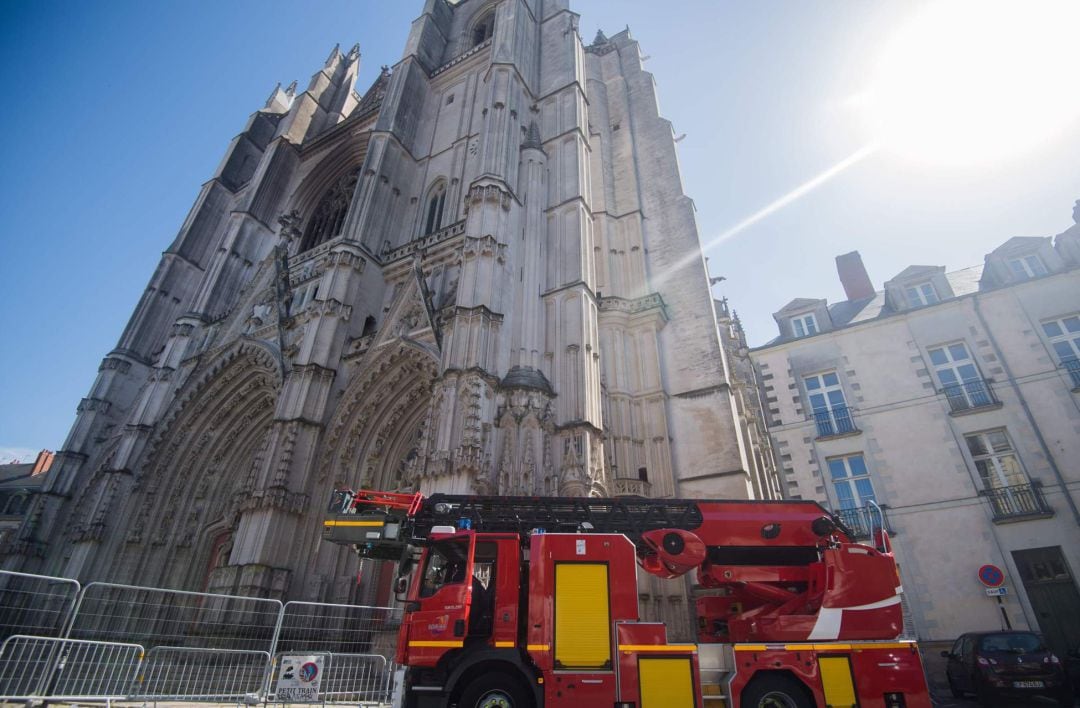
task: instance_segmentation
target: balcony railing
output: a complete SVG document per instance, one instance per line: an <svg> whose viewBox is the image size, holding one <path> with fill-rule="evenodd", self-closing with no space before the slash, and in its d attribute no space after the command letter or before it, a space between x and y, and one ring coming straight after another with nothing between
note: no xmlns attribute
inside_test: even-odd
<svg viewBox="0 0 1080 708"><path fill-rule="evenodd" d="M851 415L851 410L846 406L838 406L831 409L820 409L813 412L819 438L842 435L858 432Z"/></svg>
<svg viewBox="0 0 1080 708"><path fill-rule="evenodd" d="M647 497L651 496L651 484L646 481L630 478L615 478L613 481L612 496L618 497L629 496Z"/></svg>
<svg viewBox="0 0 1080 708"><path fill-rule="evenodd" d="M1071 378L1072 384L1074 388L1080 388L1080 359L1074 359L1070 360L1067 360L1062 363L1063 368L1065 368Z"/></svg>
<svg viewBox="0 0 1080 708"><path fill-rule="evenodd" d="M854 541L877 541L877 535L881 528L882 521L884 521L884 530L892 536L893 531L887 517L886 507L880 507L880 516L877 509L867 506L855 508L842 509L833 513L852 532Z"/></svg>
<svg viewBox="0 0 1080 708"><path fill-rule="evenodd" d="M1000 402L993 392L988 381L981 379L975 379L961 383L945 386L942 391L945 395L949 404L952 413L957 413L992 406L999 406Z"/></svg>
<svg viewBox="0 0 1080 708"><path fill-rule="evenodd" d="M980 491L979 494L988 498L994 515L993 520L997 522L1005 522L1021 520L1028 518L1041 518L1053 515L1053 511L1046 502L1043 496L1041 485L1034 483L995 488Z"/></svg>

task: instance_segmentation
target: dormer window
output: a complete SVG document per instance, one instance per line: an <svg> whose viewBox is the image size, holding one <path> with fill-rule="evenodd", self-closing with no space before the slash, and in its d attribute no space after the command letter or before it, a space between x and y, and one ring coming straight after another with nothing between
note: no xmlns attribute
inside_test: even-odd
<svg viewBox="0 0 1080 708"><path fill-rule="evenodd" d="M475 47L478 46L492 37L495 19L495 13L493 9L486 14L474 25L471 36L472 40L471 46Z"/></svg>
<svg viewBox="0 0 1080 708"><path fill-rule="evenodd" d="M935 289L932 283L929 281L906 287L905 291L909 306L914 307L918 307L938 303L939 299Z"/></svg>
<svg viewBox="0 0 1080 708"><path fill-rule="evenodd" d="M1008 263L1012 273L1017 280L1024 280L1044 276L1048 274L1046 267L1037 254L1031 254L1021 257L1010 259Z"/></svg>
<svg viewBox="0 0 1080 708"><path fill-rule="evenodd" d="M812 312L804 315L792 318L791 322L793 331L796 337L803 337L816 334L818 331L817 323Z"/></svg>

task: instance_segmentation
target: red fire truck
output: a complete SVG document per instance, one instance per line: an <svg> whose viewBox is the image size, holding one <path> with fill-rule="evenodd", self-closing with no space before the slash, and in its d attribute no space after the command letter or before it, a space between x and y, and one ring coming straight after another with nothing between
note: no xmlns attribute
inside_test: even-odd
<svg viewBox="0 0 1080 708"><path fill-rule="evenodd" d="M325 540L351 545L364 557L399 563L394 588L404 608L395 661L404 668L400 701L407 708L560 708L602 706L617 708L795 708L855 706L862 708L929 708L930 702L919 654L914 642L898 640L902 627L899 575L884 528L876 528L872 545L854 543L844 524L815 502L412 495L342 490L336 493L323 527ZM639 619L637 568L669 580L696 570L697 644L669 642L666 625Z"/></svg>

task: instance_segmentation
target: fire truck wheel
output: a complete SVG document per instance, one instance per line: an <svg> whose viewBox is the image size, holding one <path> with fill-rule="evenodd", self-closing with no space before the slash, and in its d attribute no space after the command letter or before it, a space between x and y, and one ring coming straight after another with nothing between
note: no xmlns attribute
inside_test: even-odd
<svg viewBox="0 0 1080 708"><path fill-rule="evenodd" d="M526 708L532 705L522 687L514 679L504 674L494 673L480 676L466 687L458 703L458 708Z"/></svg>
<svg viewBox="0 0 1080 708"><path fill-rule="evenodd" d="M813 708L813 704L800 682L788 676L780 675L764 675L755 678L743 692L740 704L743 708Z"/></svg>

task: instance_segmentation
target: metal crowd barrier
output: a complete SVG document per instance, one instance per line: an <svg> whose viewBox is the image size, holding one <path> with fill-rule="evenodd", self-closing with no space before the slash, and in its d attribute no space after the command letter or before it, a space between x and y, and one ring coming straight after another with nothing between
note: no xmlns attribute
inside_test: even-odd
<svg viewBox="0 0 1080 708"><path fill-rule="evenodd" d="M95 582L82 587L74 580L0 570L0 700L149 701L247 703L276 702L279 685L319 703L388 704L394 687L391 658L401 617L399 608L292 602ZM304 662L315 686L284 680L278 669L283 660Z"/></svg>
<svg viewBox="0 0 1080 708"><path fill-rule="evenodd" d="M147 647L162 646L270 651L281 618L282 602L275 600L95 582L87 585L79 595L67 636L103 641L135 641Z"/></svg>
<svg viewBox="0 0 1080 708"><path fill-rule="evenodd" d="M8 571L0 571L0 640L16 634L33 634L43 636L61 636L70 617L81 588L76 580Z"/></svg>
<svg viewBox="0 0 1080 708"><path fill-rule="evenodd" d="M58 700L120 700L127 695L137 675L144 653L143 647L136 644L91 641L20 635L13 635L5 640L0 650L0 698L8 700L28 700L45 696Z"/></svg>
<svg viewBox="0 0 1080 708"><path fill-rule="evenodd" d="M239 703L257 701L262 694L271 655L264 651L165 647L159 646L150 650L146 657L137 686L132 689L131 698L144 700L194 701Z"/></svg>

